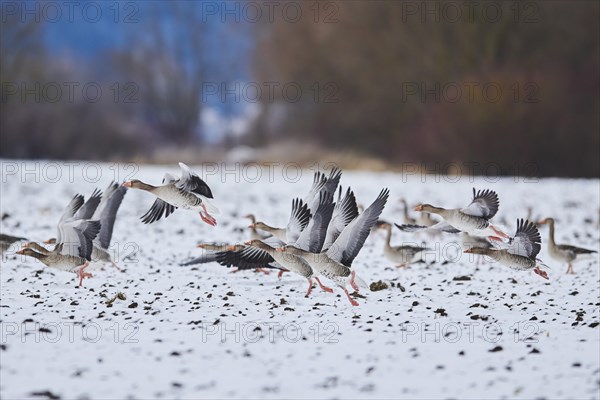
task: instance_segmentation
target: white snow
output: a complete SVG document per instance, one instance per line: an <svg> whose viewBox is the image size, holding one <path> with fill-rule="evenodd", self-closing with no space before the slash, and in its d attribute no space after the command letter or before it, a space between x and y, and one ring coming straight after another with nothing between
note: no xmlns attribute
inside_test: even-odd
<svg viewBox="0 0 600 400"><path fill-rule="evenodd" d="M436 250L427 255L429 265L417 264L406 270L395 269L382 255L383 233L373 232L352 266L367 283L383 280L403 285L376 292L362 290L359 307L352 307L338 287L332 295L315 287L310 298L304 298L306 280L288 273L278 282L276 275L246 272L235 273L215 263L181 268L177 263L201 254L197 242L240 242L248 239L244 215L250 212L269 224L285 225L293 197L305 195L312 181L312 172L282 165L270 170L232 164L191 167L204 175L221 210L216 228L204 224L196 213L179 210L169 217L149 226L138 221L155 199L146 192L129 190L120 209L113 237L115 253L124 273L111 268L92 270L94 276L78 288L76 275L48 269L35 259L5 254L0 268L1 302L0 398L7 399L55 395L64 398L410 398L569 398L598 399L600 383L600 295L598 259L574 265L577 275L565 275L566 266L549 259L546 248L547 228L542 227L543 249L540 256L551 268L549 282L532 273L514 271L489 261L478 269L450 235L435 238L394 231L393 242L425 243ZM359 202L368 206L383 187L390 187L391 196L382 218L394 222L401 222L399 197L405 196L411 204L423 201L450 207L465 205L470 201L472 187L495 189L500 197L500 211L495 220L514 233L516 218L525 217L530 204L536 217L557 217L557 241L599 250L600 180L458 178L344 171L341 185L354 187ZM1 202L2 232L40 241L55 235L55 225L69 199L78 192L87 196L97 187L104 189L111 180L138 179L158 184L165 172L178 173L178 167L2 160ZM108 307L105 301L120 292L127 296ZM470 280L453 280L466 275Z"/></svg>

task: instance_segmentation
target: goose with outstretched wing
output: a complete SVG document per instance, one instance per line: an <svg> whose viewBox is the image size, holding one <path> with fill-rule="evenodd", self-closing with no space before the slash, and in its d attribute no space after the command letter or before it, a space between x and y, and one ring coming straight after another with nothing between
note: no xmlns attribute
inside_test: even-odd
<svg viewBox="0 0 600 400"><path fill-rule="evenodd" d="M490 257L494 260L514 270L525 271L531 270L543 278L548 279L547 273L540 269L540 265L545 266L542 262L536 258L541 249L541 237L537 228L534 223L524 219L518 219L516 232L513 238L511 238L508 247L499 249L479 247L475 247L465 250L463 253L484 255Z"/></svg>
<svg viewBox="0 0 600 400"><path fill-rule="evenodd" d="M204 222L212 226L216 225L217 221L211 214L219 214L219 209L212 204L213 195L209 186L185 164L180 162L181 176L178 178L166 173L161 186L153 186L136 179L124 183L123 186L146 191L157 197L157 198L147 213L141 217L143 223L149 224L157 221L163 217L167 217L171 214L178 208L188 210L197 211Z"/></svg>
<svg viewBox="0 0 600 400"><path fill-rule="evenodd" d="M466 207L458 209L447 209L426 204L420 204L415 207L415 211L426 212L438 215L444 219L438 223L428 227L420 225L395 225L401 230L406 232L429 231L439 231L451 233L465 232L474 236L487 236L491 238L503 238L507 239L510 237L500 229L493 225L490 221L496 214L499 208L499 200L496 192L489 190L481 190L477 191L473 187L473 198L470 204Z"/></svg>
<svg viewBox="0 0 600 400"><path fill-rule="evenodd" d="M285 245L276 250L287 255L294 255L299 256L306 260L313 270L315 275L321 275L333 281L343 289L352 305L359 305L356 301L350 297L345 285L350 285L358 292L357 278L361 285L365 286L363 281L359 279L351 268L351 264L362 248L372 228L376 224L389 196L389 189L384 189L370 206L347 226L329 249L318 253L314 253L301 249L294 245Z"/></svg>
<svg viewBox="0 0 600 400"><path fill-rule="evenodd" d="M15 253L38 259L47 266L62 270L76 273L80 279L79 286L82 286L83 278L92 276L84 270L89 266L93 249L93 241L99 232L101 227L99 221L85 220L60 222L60 239L52 251L48 250L36 244L31 244Z"/></svg>

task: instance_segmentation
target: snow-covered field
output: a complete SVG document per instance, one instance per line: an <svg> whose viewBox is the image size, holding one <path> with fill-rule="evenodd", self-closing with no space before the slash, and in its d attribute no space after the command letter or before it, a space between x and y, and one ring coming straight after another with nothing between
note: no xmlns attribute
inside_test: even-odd
<svg viewBox="0 0 600 400"><path fill-rule="evenodd" d="M393 242L425 243L435 249L427 255L427 263L398 270L382 257L383 232L372 233L353 266L367 283L383 280L395 285L377 292L363 290L359 307L352 307L338 287L333 295L315 288L310 298L304 298L306 280L288 273L279 282L275 273L232 272L216 263L182 268L177 263L201 254L197 242L240 242L248 239L247 220L240 217L251 212L269 224L286 224L292 197L305 195L312 181L312 171L298 171L295 167L263 169L211 165L202 170L222 211L216 228L204 224L196 213L181 211L148 227L138 220L154 201L148 193L130 190L123 201L113 236L114 251L123 270L94 268L92 277L79 289L75 275L46 268L35 259L5 254L0 269L1 281L0 398L282 398L560 398L599 399L600 382L600 286L598 261L575 264L576 275L565 275L566 266L549 259L546 246L547 227L540 228L544 242L540 257L550 266L548 282L533 273L519 273L489 261L479 268L449 235L437 238L394 232ZM527 180L523 178L478 179L346 171L341 185L354 187L359 202L367 206L385 186L392 192L382 219L401 222L399 197L405 196L411 204L423 201L454 208L469 203L472 187L496 189L500 197L500 211L495 220L514 233L516 218L527 216L527 206L534 206L534 217L557 217L557 241L599 250L600 180ZM43 240L55 235L56 222L71 197L78 192L87 196L97 187L103 190L111 180L135 178L158 184L165 172L178 173L177 167L21 162L3 160L0 204L2 233ZM106 304L120 292L126 297Z"/></svg>

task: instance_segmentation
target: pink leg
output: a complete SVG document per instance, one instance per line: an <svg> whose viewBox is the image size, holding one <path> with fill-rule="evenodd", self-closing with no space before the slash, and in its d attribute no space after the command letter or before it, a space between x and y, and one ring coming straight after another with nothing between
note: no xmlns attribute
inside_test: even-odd
<svg viewBox="0 0 600 400"><path fill-rule="evenodd" d="M229 273L233 273L231 274L236 273L237 273L241 271L239 268L236 268Z"/></svg>
<svg viewBox="0 0 600 400"><path fill-rule="evenodd" d="M359 291L359 287L357 285L355 281L355 275L356 275L355 271L352 271L351 274L351 278L350 283L354 290L357 292Z"/></svg>
<svg viewBox="0 0 600 400"><path fill-rule="evenodd" d="M86 261L85 264L84 264L78 268L78 275L80 279L79 284L80 287L82 287L83 278L86 277L91 277L91 274L84 272L85 268L86 268L89 266L89 262Z"/></svg>
<svg viewBox="0 0 600 400"><path fill-rule="evenodd" d="M208 224L212 226L216 226L218 224L217 223L216 219L209 214L204 204L200 204L203 209L206 216L205 216L201 213L199 213L203 221Z"/></svg>
<svg viewBox="0 0 600 400"><path fill-rule="evenodd" d="M398 265L397 268L406 268L407 266L407 264L406 263L402 263Z"/></svg>
<svg viewBox="0 0 600 400"><path fill-rule="evenodd" d="M282 270L284 269L280 270L279 269L278 275L278 279L281 280L281 278L286 270Z"/></svg>
<svg viewBox="0 0 600 400"><path fill-rule="evenodd" d="M353 306L358 306L359 304L356 300L352 299L346 288L343 288L344 291L348 298L348 299Z"/></svg>
<svg viewBox="0 0 600 400"><path fill-rule="evenodd" d="M112 263L113 267L115 267L118 271L122 272L122 270L113 260Z"/></svg>
<svg viewBox="0 0 600 400"><path fill-rule="evenodd" d="M309 284L308 289L305 295L306 298L308 298L312 290L312 281L309 277L308 280Z"/></svg>
<svg viewBox="0 0 600 400"><path fill-rule="evenodd" d="M333 293L333 289L330 288L322 284L322 283L319 278L315 276L315 279L319 285L322 290L327 291L325 292Z"/></svg>
<svg viewBox="0 0 600 400"><path fill-rule="evenodd" d="M537 274L543 278L548 280L549 279L547 274L546 272L541 270L540 268L536 266L536 268L534 268L533 272Z"/></svg>
<svg viewBox="0 0 600 400"><path fill-rule="evenodd" d="M575 274L573 267L574 266L570 263L569 262L568 267L566 274Z"/></svg>

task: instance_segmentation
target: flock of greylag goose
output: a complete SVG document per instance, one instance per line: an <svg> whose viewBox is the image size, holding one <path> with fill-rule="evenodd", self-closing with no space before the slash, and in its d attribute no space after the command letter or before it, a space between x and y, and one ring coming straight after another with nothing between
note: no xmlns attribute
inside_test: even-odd
<svg viewBox="0 0 600 400"><path fill-rule="evenodd" d="M367 285L352 268L352 264L372 230L385 230L383 253L387 259L400 267L405 267L422 259L428 247L410 245L394 246L390 244L393 225L379 219L389 197L389 189L382 189L370 205L360 212L354 192L349 187L344 191L340 185L342 172L335 167L328 175L321 172L315 172L312 187L304 198L292 199L289 221L285 227L273 227L249 214L250 240L242 244L221 244L203 243L198 246L206 250L202 256L181 264L185 266L202 263L215 262L227 267L236 267L236 271L251 270L262 271L277 270L279 276L288 271L306 278L308 283L306 297L310 295L314 280L325 292L334 292L320 278L333 282L344 292L352 305L359 305L346 289L349 285L356 291ZM118 269L108 250L118 210L128 188L147 191L156 198L149 211L140 218L146 225L167 217L179 208L198 212L202 221L212 226L218 225L215 216L220 210L214 205L212 192L208 185L185 164L179 163L182 175L178 178L166 173L160 186L154 186L134 179L120 185L114 182L102 193L97 190L86 200L79 193L70 201L59 220L57 227L57 237L43 242L56 245L51 250L35 242L26 242L17 253L35 258L48 266L77 273L80 287L84 278L92 276L85 269L93 262L111 264ZM416 218L409 217L407 202L401 198L404 208L404 224L394 224L400 230L406 232L459 233L465 252L489 257L515 270L531 271L548 280L545 264L536 258L541 248L541 237L536 224L523 218L517 220L515 233L512 237L491 222L499 208L499 197L493 190L473 190L473 198L468 206L458 209L448 209L422 203L413 209L421 214ZM573 274L573 263L591 257L595 251L568 245L557 245L554 240L554 220L546 217L539 225L549 225L548 249L551 257L568 265L567 273ZM0 240L3 252L13 243L26 239L1 234Z"/></svg>

